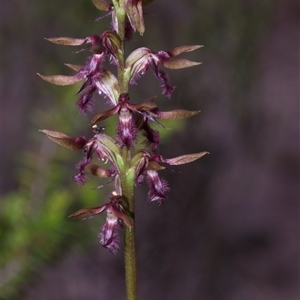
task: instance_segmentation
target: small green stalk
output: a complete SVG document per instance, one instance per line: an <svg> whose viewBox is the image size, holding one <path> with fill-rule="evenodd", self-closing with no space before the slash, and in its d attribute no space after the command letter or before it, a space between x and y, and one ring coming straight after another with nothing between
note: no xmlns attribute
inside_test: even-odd
<svg viewBox="0 0 300 300"><path fill-rule="evenodd" d="M125 227L124 244L124 253L125 275L127 300L138 300L137 291L137 282L136 259L135 231L135 225L133 221L133 225L131 228ZM122 193L128 202L128 209L130 214L134 219L134 182L128 172L121 176L121 183Z"/></svg>
<svg viewBox="0 0 300 300"><path fill-rule="evenodd" d="M125 263L125 274L126 288L127 300L136 300L138 299L137 288L137 282L136 277L137 279L136 266L136 256L135 235L135 226L133 225L134 226L130 229L126 228L125 231L125 244L124 242L125 247L124 251Z"/></svg>

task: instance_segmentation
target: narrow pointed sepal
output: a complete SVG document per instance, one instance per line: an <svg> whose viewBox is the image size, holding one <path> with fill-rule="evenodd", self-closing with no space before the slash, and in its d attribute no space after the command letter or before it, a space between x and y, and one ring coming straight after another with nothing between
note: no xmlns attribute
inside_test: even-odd
<svg viewBox="0 0 300 300"><path fill-rule="evenodd" d="M81 218L85 219L86 218L90 218L95 216L99 214L105 210L106 210L107 206L108 205L101 205L103 206L92 208L87 208L81 209L70 215L69 214L69 218L75 219L79 219Z"/></svg>
<svg viewBox="0 0 300 300"><path fill-rule="evenodd" d="M98 122L102 121L109 117L113 115L118 111L118 107L115 107L109 110L105 111L99 113L93 117L90 123L93 124L97 123Z"/></svg>
<svg viewBox="0 0 300 300"><path fill-rule="evenodd" d="M75 71L77 71L77 72L81 70L84 66L82 65L71 64L65 63L64 65L70 68Z"/></svg>
<svg viewBox="0 0 300 300"><path fill-rule="evenodd" d="M173 120L187 118L197 115L200 111L191 111L180 109L176 109L178 110L166 111L159 111L155 114L158 118L162 119Z"/></svg>
<svg viewBox="0 0 300 300"><path fill-rule="evenodd" d="M189 46L182 46L176 47L173 49L169 51L168 50L168 54L172 57L174 57L180 55L182 53L186 52L190 52L198 49L204 46L202 45L191 45Z"/></svg>
<svg viewBox="0 0 300 300"><path fill-rule="evenodd" d="M52 84L58 85L61 86L65 86L72 85L78 82L83 79L83 77L75 75L75 76L56 75L48 76L42 75L38 73L36 74L44 80Z"/></svg>
<svg viewBox="0 0 300 300"><path fill-rule="evenodd" d="M195 66L202 64L201 62L197 62L191 61L187 59L172 59L174 60L170 60L163 62L164 67L168 68L169 69L181 69L190 67Z"/></svg>
<svg viewBox="0 0 300 300"><path fill-rule="evenodd" d="M191 61L187 59L168 59L163 62L163 64L166 68L173 69L180 69L199 65L202 62L197 62ZM173 49L167 52L170 57L175 57L181 54L186 52L190 52L200 48L204 46L201 45L193 45L189 46L180 46Z"/></svg>
<svg viewBox="0 0 300 300"><path fill-rule="evenodd" d="M184 155L170 159L163 159L162 161L169 164L170 165L180 165L192 162L202 157L207 154L209 154L209 152L203 151L203 152L191 154Z"/></svg>
<svg viewBox="0 0 300 300"><path fill-rule="evenodd" d="M157 98L155 97L152 98L144 102L137 104L130 104L130 108L134 111L149 111L154 110L158 107L157 106L154 102L154 100Z"/></svg>
<svg viewBox="0 0 300 300"><path fill-rule="evenodd" d="M83 149L87 142L87 140L83 137L81 137L75 138L64 133L55 131L45 130L39 130L44 133L48 136L49 140L50 139L54 142L71 150L76 151L81 150Z"/></svg>
<svg viewBox="0 0 300 300"><path fill-rule="evenodd" d="M81 39L65 37L55 37L51 38L45 38L46 40L56 44L71 46L79 46L85 43L85 39Z"/></svg>

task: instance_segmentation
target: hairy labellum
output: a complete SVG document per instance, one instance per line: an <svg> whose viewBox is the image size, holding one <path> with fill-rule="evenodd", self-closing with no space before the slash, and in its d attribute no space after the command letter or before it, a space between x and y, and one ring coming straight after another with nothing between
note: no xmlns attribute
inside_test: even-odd
<svg viewBox="0 0 300 300"><path fill-rule="evenodd" d="M101 230L100 235L99 233L100 242L102 246L109 250L111 253L116 254L119 247L118 243L119 241L117 230L119 226L118 218L112 213L110 209L107 209L107 216L106 221Z"/></svg>
<svg viewBox="0 0 300 300"><path fill-rule="evenodd" d="M159 177L157 171L148 170L146 173L147 181L149 187L149 191L148 196L151 202L157 202L160 204L162 204L166 198L167 194L168 193L170 189L168 186L167 182Z"/></svg>
<svg viewBox="0 0 300 300"><path fill-rule="evenodd" d="M119 240L117 231L119 227L123 228L125 226L132 228L133 224L132 220L127 210L128 203L124 197L117 195L113 195L108 203L98 207L81 209L78 211L68 216L73 219L84 218L84 219L93 217L105 211L107 215L105 224L103 225L99 234L100 242L102 246L108 249L111 253L115 254L120 246L118 244Z"/></svg>
<svg viewBox="0 0 300 300"><path fill-rule="evenodd" d="M129 148L132 146L137 136L137 130L134 123L132 115L132 113L126 106L122 106L119 112L119 116L117 128L117 133L118 139L121 145L126 147Z"/></svg>

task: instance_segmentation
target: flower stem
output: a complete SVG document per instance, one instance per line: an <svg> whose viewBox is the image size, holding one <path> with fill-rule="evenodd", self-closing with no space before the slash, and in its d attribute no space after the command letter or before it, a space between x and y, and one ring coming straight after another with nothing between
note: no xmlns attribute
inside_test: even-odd
<svg viewBox="0 0 300 300"><path fill-rule="evenodd" d="M131 229L127 228L126 227L125 234L125 247L124 251L125 267L125 274L126 288L127 300L136 300L138 299L137 292L136 260L135 234L135 228L134 225Z"/></svg>
<svg viewBox="0 0 300 300"><path fill-rule="evenodd" d="M135 230L135 222L133 222L133 226L131 228L125 227L124 244L124 256L125 274L126 290L127 300L138 300L137 290L136 259ZM120 91L120 93L128 93L128 81L125 77L124 55L125 43L125 25L126 13L124 7L124 0L113 0L113 4L115 8L116 14L118 21L118 26L117 30L121 41L121 55L119 56L118 75L118 80ZM124 163L124 168L121 172L120 176L122 195L128 202L128 210L134 221L134 174L130 170L131 150L123 147L122 152L122 156Z"/></svg>
<svg viewBox="0 0 300 300"><path fill-rule="evenodd" d="M135 233L135 222L133 222L133 226L130 228L126 227L125 231L124 240L124 253L125 275L127 300L138 300L137 291L136 256ZM134 181L132 180L132 176L130 176L130 172L126 172L128 173L121 176L121 181L122 195L127 199L128 203L128 209L132 217L134 218Z"/></svg>

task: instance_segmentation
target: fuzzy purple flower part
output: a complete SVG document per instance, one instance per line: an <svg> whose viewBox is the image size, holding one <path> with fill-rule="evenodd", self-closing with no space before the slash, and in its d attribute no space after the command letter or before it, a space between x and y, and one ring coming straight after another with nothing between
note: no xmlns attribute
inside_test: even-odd
<svg viewBox="0 0 300 300"><path fill-rule="evenodd" d="M97 91L96 82L101 77L103 73L102 64L104 60L104 54L95 54L90 58L85 66L79 71L77 75L86 78L84 84L80 88L78 92L79 96L77 103L81 113L85 114L89 111L92 111L94 104L92 101L93 94Z"/></svg>
<svg viewBox="0 0 300 300"><path fill-rule="evenodd" d="M166 198L167 194L168 193L170 189L167 182L163 179L158 176L158 171L148 170L146 173L146 177L149 188L148 196L151 202L157 202L158 204L162 204Z"/></svg>
<svg viewBox="0 0 300 300"><path fill-rule="evenodd" d="M164 63L171 56L167 52L163 51L156 53L147 48L139 48L132 53L127 60L130 65L132 69L131 74L130 84L135 84L137 79L144 75L151 66L153 71L157 78L161 81L162 91L163 95L164 95L170 99L171 95L175 88L170 86L168 77L165 72L159 69L158 65Z"/></svg>
<svg viewBox="0 0 300 300"><path fill-rule="evenodd" d="M99 234L100 244L101 242L102 246L109 250L111 253L116 254L118 249L119 249L119 243L118 245L119 240L117 230L120 227L118 218L113 214L113 210L109 206L106 210L107 215L105 224L103 226L100 233Z"/></svg>
<svg viewBox="0 0 300 300"><path fill-rule="evenodd" d="M103 225L99 234L100 243L107 249L112 253L115 254L119 248L119 244L118 231L119 228L124 228L124 226L131 228L133 224L132 218L130 216L128 212L125 208L127 205L126 199L119 195L112 195L109 202L105 204L98 207L81 209L68 217L75 219L82 218L90 218L100 214L105 211L107 215L105 224Z"/></svg>

